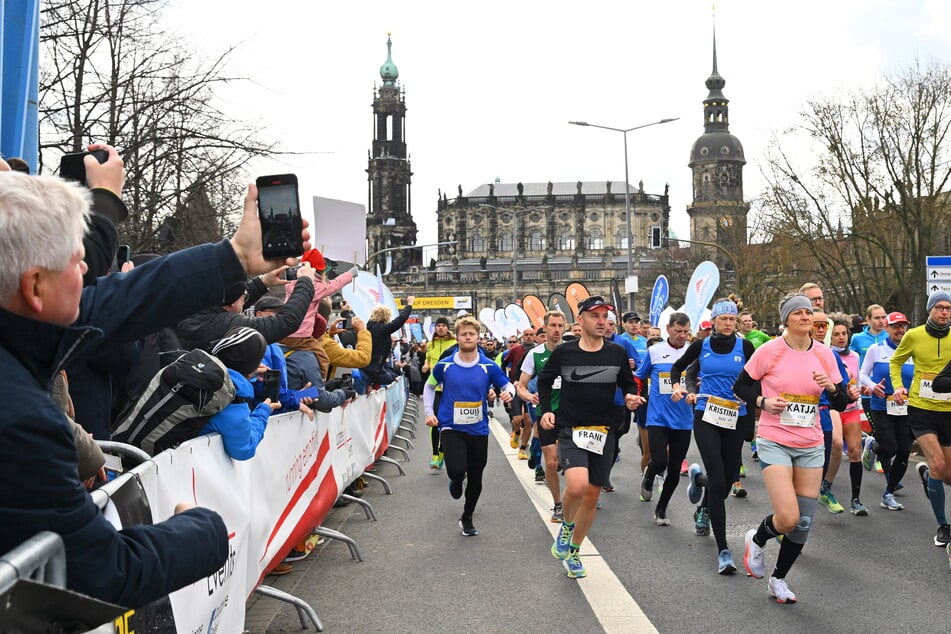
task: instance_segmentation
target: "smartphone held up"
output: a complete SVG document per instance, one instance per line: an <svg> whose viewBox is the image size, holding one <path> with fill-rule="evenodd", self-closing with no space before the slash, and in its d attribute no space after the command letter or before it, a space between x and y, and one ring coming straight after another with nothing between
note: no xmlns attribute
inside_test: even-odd
<svg viewBox="0 0 951 634"><path fill-rule="evenodd" d="M303 252L302 227L302 220L299 201L297 176L292 174L257 177L256 182L258 193L258 212L262 233L263 255L266 259L277 259L300 256Z"/></svg>
<svg viewBox="0 0 951 634"><path fill-rule="evenodd" d="M108 150L100 149L89 152L85 152L66 154L61 157L59 175L62 178L78 182L84 186L88 186L86 179L86 170L84 160L85 156L92 154L100 164L105 163L108 159Z"/></svg>

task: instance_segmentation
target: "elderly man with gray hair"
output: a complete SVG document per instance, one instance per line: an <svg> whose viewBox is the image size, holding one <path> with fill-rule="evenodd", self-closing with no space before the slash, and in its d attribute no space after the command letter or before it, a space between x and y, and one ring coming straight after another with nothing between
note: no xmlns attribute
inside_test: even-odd
<svg viewBox="0 0 951 634"><path fill-rule="evenodd" d="M227 528L218 513L186 503L177 504L171 518L153 525L130 526L118 531L102 514L79 481L73 433L62 410L54 403L47 389L51 378L68 362L144 336L207 306L220 305L226 288L251 274L264 273L282 263L264 261L256 207L257 191L252 185L244 202L244 217L232 239L183 250L126 273L98 279L97 284L83 288L82 279L87 269L82 241L90 215L88 190L57 178L14 173L0 160L0 379L10 395L0 419L0 477L5 485L0 490L0 552L6 552L43 530L55 531L64 539L67 562L67 588L107 601L135 609L218 570L228 555ZM171 514L172 509L152 508L157 517Z"/></svg>

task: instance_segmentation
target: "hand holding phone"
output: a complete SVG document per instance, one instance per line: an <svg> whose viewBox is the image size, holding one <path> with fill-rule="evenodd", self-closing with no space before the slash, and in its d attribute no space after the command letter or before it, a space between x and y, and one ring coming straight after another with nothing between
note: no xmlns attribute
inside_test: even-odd
<svg viewBox="0 0 951 634"><path fill-rule="evenodd" d="M131 260L131 247L128 245L119 245L116 256L116 269L121 270L123 265Z"/></svg>
<svg viewBox="0 0 951 634"><path fill-rule="evenodd" d="M256 179L258 194L258 212L261 228L263 255L265 259L274 259L300 256L305 251L301 234L303 226L299 202L297 176L292 174L263 176Z"/></svg>
<svg viewBox="0 0 951 634"><path fill-rule="evenodd" d="M269 369L265 371L263 380L265 397L273 403L279 403L279 398L280 378L281 374L279 370L273 370Z"/></svg>
<svg viewBox="0 0 951 634"><path fill-rule="evenodd" d="M66 154L61 157L59 175L62 178L78 182L84 186L88 186L87 181L87 173L85 159L86 156L91 155L101 164L106 162L109 157L109 152L105 149L97 149L90 152L85 152Z"/></svg>

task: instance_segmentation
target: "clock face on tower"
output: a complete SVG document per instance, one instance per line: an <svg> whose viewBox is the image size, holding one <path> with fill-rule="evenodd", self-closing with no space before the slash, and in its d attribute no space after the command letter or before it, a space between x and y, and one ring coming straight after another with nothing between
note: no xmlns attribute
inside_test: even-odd
<svg viewBox="0 0 951 634"><path fill-rule="evenodd" d="M723 216L719 218L719 223L722 228L728 228L732 226L734 221L732 217L727 216Z"/></svg>

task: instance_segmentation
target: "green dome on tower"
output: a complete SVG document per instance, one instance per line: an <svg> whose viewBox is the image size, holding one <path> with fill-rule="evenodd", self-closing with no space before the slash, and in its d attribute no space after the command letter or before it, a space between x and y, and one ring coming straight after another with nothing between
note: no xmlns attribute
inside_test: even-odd
<svg viewBox="0 0 951 634"><path fill-rule="evenodd" d="M380 75L384 82L384 85L392 85L399 76L399 72L392 60L391 53L392 43L390 37L391 33L388 33L387 48L388 50L386 62L380 67Z"/></svg>

